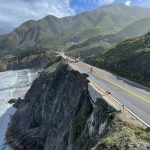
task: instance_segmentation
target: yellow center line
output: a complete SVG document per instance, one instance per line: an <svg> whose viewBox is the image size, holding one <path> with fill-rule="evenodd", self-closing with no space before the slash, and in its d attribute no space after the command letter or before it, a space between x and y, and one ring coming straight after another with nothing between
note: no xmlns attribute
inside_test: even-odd
<svg viewBox="0 0 150 150"><path fill-rule="evenodd" d="M125 91L138 98L144 102L150 104L150 100L147 100L141 96L137 95L136 93L132 92L125 88L115 83L110 80L105 78L105 77L99 75L93 72L93 74L94 74L99 77L112 84L120 88ZM90 69L89 68L89 70L90 70Z"/></svg>
<svg viewBox="0 0 150 150"><path fill-rule="evenodd" d="M106 79L106 78L95 73L94 72L95 75L101 78L114 85L120 88L134 96L149 104L150 104L150 101L148 100L147 100L141 96L137 95L136 93L132 92L125 88L115 83L108 79Z"/></svg>

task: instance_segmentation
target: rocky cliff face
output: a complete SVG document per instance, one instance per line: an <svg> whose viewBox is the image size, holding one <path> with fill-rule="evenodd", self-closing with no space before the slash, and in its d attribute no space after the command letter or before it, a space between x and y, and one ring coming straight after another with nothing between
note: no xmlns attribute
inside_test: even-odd
<svg viewBox="0 0 150 150"><path fill-rule="evenodd" d="M38 54L26 55L22 57L16 57L18 56L10 57L6 57L0 58L0 71L13 70L25 69L30 68L43 68L49 64L49 63L53 63L58 60L60 60L60 57L55 58L56 54L51 53L47 55L46 53L40 53L42 54Z"/></svg>
<svg viewBox="0 0 150 150"><path fill-rule="evenodd" d="M0 59L0 71L12 70L21 69L31 68L38 67L43 67L47 64L48 64L49 61L48 58L41 54L42 55L33 55L25 57L21 59L15 58L17 57L9 58L4 58Z"/></svg>
<svg viewBox="0 0 150 150"><path fill-rule="evenodd" d="M56 63L56 64L49 67L40 76L33 84L29 91L27 93L24 100L23 100L14 116L12 117L10 125L7 132L7 139L9 143L13 146L15 150L77 150L85 150L89 149L98 143L99 139L103 136L105 128L112 118L114 110L107 105L103 100L99 99L94 103L91 99L88 90L88 84L87 75L68 69L67 65L60 65L60 63Z"/></svg>

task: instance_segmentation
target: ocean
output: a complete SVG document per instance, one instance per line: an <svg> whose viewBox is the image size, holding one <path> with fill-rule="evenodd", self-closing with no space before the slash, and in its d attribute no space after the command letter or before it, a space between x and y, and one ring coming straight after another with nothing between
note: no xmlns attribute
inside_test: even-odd
<svg viewBox="0 0 150 150"><path fill-rule="evenodd" d="M10 71L0 72L0 150L14 150L7 144L5 136L8 125L8 124L10 121L10 116L14 114L16 110L12 105L7 102L12 98L16 98L21 97L19 98L24 98L25 94L28 90L33 82L37 77L38 75L37 71L36 71L32 69L23 69L25 70L20 70Z"/></svg>

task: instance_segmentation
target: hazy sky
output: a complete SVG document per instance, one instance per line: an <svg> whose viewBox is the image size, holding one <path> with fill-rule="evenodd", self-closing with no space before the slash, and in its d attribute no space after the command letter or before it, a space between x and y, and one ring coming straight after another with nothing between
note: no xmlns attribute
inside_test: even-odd
<svg viewBox="0 0 150 150"><path fill-rule="evenodd" d="M22 23L30 19L38 19L43 17L49 14L54 15L58 17L73 15L86 10L91 10L104 5L107 5L115 3L121 3L132 6L137 5L146 7L150 7L150 0L0 0L0 33L2 32L6 32L16 27Z"/></svg>

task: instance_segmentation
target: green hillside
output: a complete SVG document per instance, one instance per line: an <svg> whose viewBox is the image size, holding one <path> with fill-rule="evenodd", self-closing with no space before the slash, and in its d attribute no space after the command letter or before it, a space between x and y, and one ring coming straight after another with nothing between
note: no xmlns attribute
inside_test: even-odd
<svg viewBox="0 0 150 150"><path fill-rule="evenodd" d="M150 30L150 18L145 18L134 22L130 24L120 31L114 35L110 36L107 37L107 41L108 41L113 44L119 43L119 42L129 38L141 36L149 32Z"/></svg>
<svg viewBox="0 0 150 150"><path fill-rule="evenodd" d="M89 46L92 49L96 46L97 47L93 50L92 50L92 54L97 54L99 52L109 49L117 44L122 41L129 38L133 37L137 37L142 35L145 34L150 31L150 18L146 18L134 22L130 24L124 28L120 31L114 34L110 35L102 36L102 35L94 37L89 38L89 39L84 41L80 43L75 44L68 48L69 54L74 55L79 55L84 58L85 57L90 56L89 50Z"/></svg>
<svg viewBox="0 0 150 150"><path fill-rule="evenodd" d="M91 38L86 41L83 42L72 46L66 51L66 54L70 55L74 57L79 57L84 58L94 55L99 54L97 53L102 52L111 48L112 46L111 44L102 40L99 40L94 37L95 38Z"/></svg>
<svg viewBox="0 0 150 150"><path fill-rule="evenodd" d="M128 78L138 82L150 87L150 33L149 33L144 36L129 39L119 44L114 48L100 54L94 57L88 58L87 57L86 62L98 67L106 69L116 73L120 75Z"/></svg>
<svg viewBox="0 0 150 150"><path fill-rule="evenodd" d="M115 34L130 24L134 22L145 18L150 17L150 9L137 7L130 7L119 4L115 5L111 5L102 7L94 11L85 12L77 15L69 17L59 18L49 15L40 20L36 21L32 20L26 22L9 34L5 35L5 37L0 37L0 56L16 52L16 48L21 50L23 49L27 49L27 51L29 47L37 47L53 49L58 50L66 49L74 44L81 43L81 41L85 41L91 37L104 36ZM94 44L93 45L99 45L99 47L103 47L100 43Z"/></svg>

